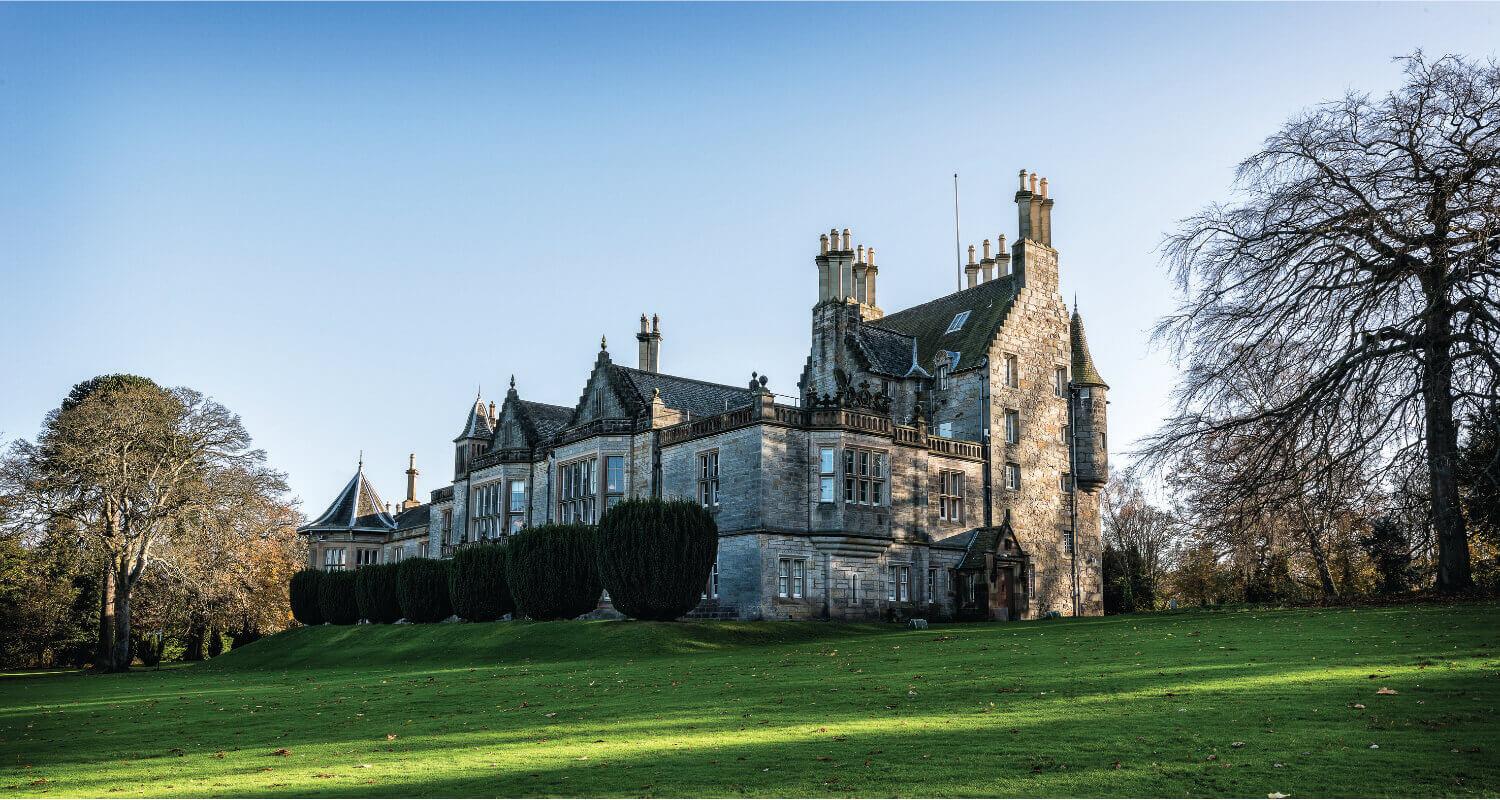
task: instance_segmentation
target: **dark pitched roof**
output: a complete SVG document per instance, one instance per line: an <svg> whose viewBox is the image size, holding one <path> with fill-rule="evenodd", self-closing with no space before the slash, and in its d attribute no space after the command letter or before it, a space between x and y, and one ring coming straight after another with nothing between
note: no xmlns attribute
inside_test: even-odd
<svg viewBox="0 0 1500 800"><path fill-rule="evenodd" d="M424 527L429 524L431 508L430 504L423 504L398 512L395 518L396 530L401 531Z"/></svg>
<svg viewBox="0 0 1500 800"><path fill-rule="evenodd" d="M541 440L545 440L553 436L567 425L573 413L573 409L565 407L532 401L518 400L520 412L525 416Z"/></svg>
<svg viewBox="0 0 1500 800"><path fill-rule="evenodd" d="M299 532L362 530L381 532L388 532L396 529L396 523L385 510L384 504L364 474L362 466L339 494L325 512L313 521L299 528Z"/></svg>
<svg viewBox="0 0 1500 800"><path fill-rule="evenodd" d="M1002 535L1002 530L999 526L976 529L963 558L957 568L961 570L980 569L985 568L985 555L994 553Z"/></svg>
<svg viewBox="0 0 1500 800"><path fill-rule="evenodd" d="M1078 385L1108 387L1095 368L1089 349L1081 316L1076 309L1071 318L1071 382Z"/></svg>
<svg viewBox="0 0 1500 800"><path fill-rule="evenodd" d="M882 328L877 325L860 323L849 328L849 338L871 372L892 377L901 378L913 374L930 374L917 363L917 342L914 336Z"/></svg>
<svg viewBox="0 0 1500 800"><path fill-rule="evenodd" d="M617 375L623 379L620 383L632 389L636 395L635 399L643 405L650 403L655 390L659 388L663 402L670 408L687 412L694 417L717 415L727 410L750 405L754 396L748 387L735 387L664 374L647 372L636 369L614 365Z"/></svg>
<svg viewBox="0 0 1500 800"><path fill-rule="evenodd" d="M917 364L925 368L930 367L938 350L958 351L961 358L953 371L962 371L976 367L987 356L989 347L1004 321L1012 302L1020 289L1018 276L1012 274L998 277L992 280L929 302L894 313L867 324L916 337L917 343ZM950 334L946 332L955 317L967 310L970 315L961 329Z"/></svg>
<svg viewBox="0 0 1500 800"><path fill-rule="evenodd" d="M462 431L453 441L457 441L468 438L488 438L492 436L493 431L484 402L477 397L470 409Z"/></svg>

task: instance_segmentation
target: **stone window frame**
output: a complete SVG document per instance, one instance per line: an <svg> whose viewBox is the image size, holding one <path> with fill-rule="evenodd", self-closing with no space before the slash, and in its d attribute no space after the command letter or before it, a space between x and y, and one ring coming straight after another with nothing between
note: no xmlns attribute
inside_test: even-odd
<svg viewBox="0 0 1500 800"><path fill-rule="evenodd" d="M1019 388L1019 381L1020 367L1018 357L1012 353L1002 353L1003 374L1002 377L1003 385L1008 388Z"/></svg>
<svg viewBox="0 0 1500 800"><path fill-rule="evenodd" d="M698 502L705 508L716 511L721 505L720 488L720 452L717 447L699 451L695 454L697 495Z"/></svg>
<svg viewBox="0 0 1500 800"><path fill-rule="evenodd" d="M323 552L324 560L323 567L325 571L334 571L343 570L346 566L346 548L341 547L335 548L324 548Z"/></svg>
<svg viewBox="0 0 1500 800"><path fill-rule="evenodd" d="M933 604L938 603L937 590L938 567L929 565L927 571L926 594L928 603Z"/></svg>
<svg viewBox="0 0 1500 800"><path fill-rule="evenodd" d="M862 601L860 594L861 575L858 570L851 570L848 572L849 578L850 592L848 602L851 606L861 605Z"/></svg>
<svg viewBox="0 0 1500 800"><path fill-rule="evenodd" d="M808 595L807 579L806 558L802 556L779 556L778 561L777 582L777 597L781 599L802 600Z"/></svg>
<svg viewBox="0 0 1500 800"><path fill-rule="evenodd" d="M598 494L598 453L592 453L557 465L557 519L564 524L578 523L591 525L594 521ZM580 492L574 489L580 483L585 484L584 491Z"/></svg>
<svg viewBox="0 0 1500 800"><path fill-rule="evenodd" d="M626 472L626 456L623 452L606 453L602 454L604 466L599 472L597 478L603 499L603 504L598 510L601 515L623 499L627 495L629 478ZM620 482L618 487L613 488L609 485L610 477L610 461L617 461L619 465L619 472Z"/></svg>
<svg viewBox="0 0 1500 800"><path fill-rule="evenodd" d="M474 542L497 538L503 533L504 514L500 511L501 489L506 483L502 477L471 487L469 507L474 525Z"/></svg>
<svg viewBox="0 0 1500 800"><path fill-rule="evenodd" d="M356 569L365 566L380 564L380 548L355 548L355 565Z"/></svg>
<svg viewBox="0 0 1500 800"><path fill-rule="evenodd" d="M1065 553L1070 554L1074 553L1075 544L1074 531L1069 528L1063 528L1061 532L1062 536L1061 542Z"/></svg>
<svg viewBox="0 0 1500 800"><path fill-rule="evenodd" d="M1054 370L1054 396L1060 398L1066 398L1068 393L1068 369L1064 366L1057 366Z"/></svg>
<svg viewBox="0 0 1500 800"><path fill-rule="evenodd" d="M1004 489L1012 491L1018 491L1021 487L1021 468L1019 463L1015 462L1006 462L1004 470Z"/></svg>
<svg viewBox="0 0 1500 800"><path fill-rule="evenodd" d="M964 506L965 474L962 470L940 469L938 482L939 510L938 516L940 520L959 524L963 523L966 515Z"/></svg>
<svg viewBox="0 0 1500 800"><path fill-rule="evenodd" d="M507 534L516 533L525 528L525 519L527 508L529 504L528 492L525 479L517 478L510 478L505 480L505 521ZM519 486L521 490L519 495L521 503L519 510L516 506L517 493L515 489Z"/></svg>
<svg viewBox="0 0 1500 800"><path fill-rule="evenodd" d="M1010 445L1019 445L1022 433L1020 413L1019 409L1007 408L1003 410L1003 425L1004 441Z"/></svg>
<svg viewBox="0 0 1500 800"><path fill-rule="evenodd" d="M906 603L911 602L911 565L908 561L887 564L887 602Z"/></svg>
<svg viewBox="0 0 1500 800"><path fill-rule="evenodd" d="M857 446L845 446L844 450L843 467L844 489L843 503L876 508L888 506L889 501L889 450Z"/></svg>
<svg viewBox="0 0 1500 800"><path fill-rule="evenodd" d="M833 445L816 444L818 455L818 502L831 504L837 502L838 497L837 486L837 474L838 464L837 447Z"/></svg>
<svg viewBox="0 0 1500 800"><path fill-rule="evenodd" d="M453 537L453 512L451 508L445 508L442 512L442 528L441 533L443 544L454 544Z"/></svg>

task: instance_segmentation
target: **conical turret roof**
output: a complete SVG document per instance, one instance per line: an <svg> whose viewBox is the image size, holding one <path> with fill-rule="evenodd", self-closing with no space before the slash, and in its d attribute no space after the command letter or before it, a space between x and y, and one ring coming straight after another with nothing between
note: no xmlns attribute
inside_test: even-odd
<svg viewBox="0 0 1500 800"><path fill-rule="evenodd" d="M477 395L474 404L470 409L462 432L455 438L454 442L474 438L489 439L493 434L493 428L490 422L487 409L482 399Z"/></svg>
<svg viewBox="0 0 1500 800"><path fill-rule="evenodd" d="M1071 320L1071 382L1075 385L1108 387L1095 368L1088 345L1081 315L1075 308Z"/></svg>
<svg viewBox="0 0 1500 800"><path fill-rule="evenodd" d="M341 491L325 512L313 521L298 529L302 532L359 530L384 533L396 530L396 522L385 510L384 504L364 473L361 463L356 474Z"/></svg>

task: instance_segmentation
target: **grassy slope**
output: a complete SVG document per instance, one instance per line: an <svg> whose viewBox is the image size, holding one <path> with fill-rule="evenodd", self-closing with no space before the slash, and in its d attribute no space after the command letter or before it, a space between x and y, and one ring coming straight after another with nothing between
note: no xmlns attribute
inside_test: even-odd
<svg viewBox="0 0 1500 800"><path fill-rule="evenodd" d="M329 627L288 632L201 666L118 676L47 674L0 678L0 795L133 796L523 795L706 796L739 795L1121 795L1344 796L1500 794L1500 657L1500 605L1472 604L1353 610L1194 612L1141 617L942 627L919 633L881 626L774 623L577 623Z"/></svg>

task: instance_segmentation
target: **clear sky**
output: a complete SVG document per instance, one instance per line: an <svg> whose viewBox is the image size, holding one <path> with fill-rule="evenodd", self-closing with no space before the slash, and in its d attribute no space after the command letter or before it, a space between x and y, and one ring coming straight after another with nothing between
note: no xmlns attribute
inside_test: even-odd
<svg viewBox="0 0 1500 800"><path fill-rule="evenodd" d="M773 390L791 395L809 344L817 234L837 225L880 252L880 305L892 312L954 289L951 173L961 173L964 243L1015 232L1014 177L1023 166L1049 177L1065 296L1079 296L1099 369L1111 386L1111 440L1121 450L1160 420L1174 373L1166 355L1151 351L1145 331L1173 302L1154 250L1174 221L1226 193L1233 165L1294 111L1352 88L1383 92L1401 79L1393 57L1415 49L1492 56L1500 39L1500 6L1475 4L1075 5L55 5L0 4L0 326L0 438L31 437L73 383L99 373L131 372L203 391L235 410L314 515L348 479L360 450L386 500L400 500L407 452L417 453L421 496L451 478L452 443L478 386L498 401L513 373L525 398L574 405L605 334L616 362L634 365L638 314L662 314L664 371L736 384L766 372Z"/></svg>

